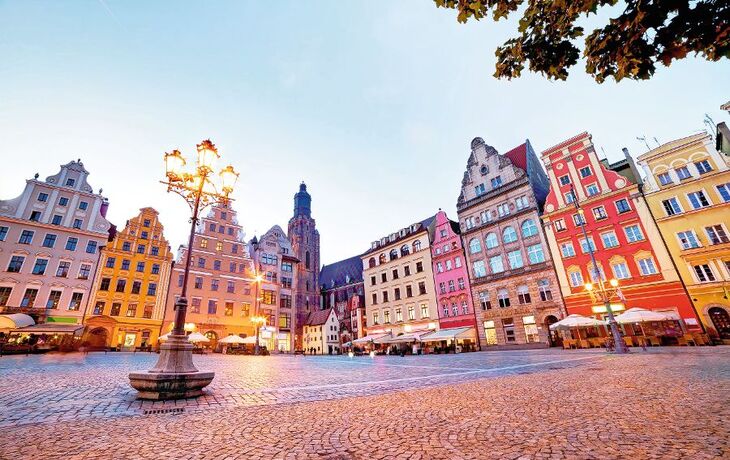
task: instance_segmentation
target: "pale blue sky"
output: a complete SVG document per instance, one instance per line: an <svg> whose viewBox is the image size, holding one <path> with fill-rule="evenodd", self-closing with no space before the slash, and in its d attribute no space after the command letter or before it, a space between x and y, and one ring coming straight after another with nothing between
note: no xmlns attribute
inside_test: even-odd
<svg viewBox="0 0 730 460"><path fill-rule="evenodd" d="M323 264L364 252L370 242L436 212L439 206L456 218L455 205L472 137L479 136L502 152L529 138L537 152L587 129L612 160L619 159L624 145L637 155L646 149L636 136L656 137L663 142L703 129L704 114L727 121L719 106L727 101L730 64L690 59L659 70L653 81L596 84L577 67L567 82L550 82L532 74L511 82L493 79L494 49L512 33L508 22L457 24L453 12L436 8L431 0L369 1L168 1L96 0L74 1L0 1L0 155L3 161L0 199L19 195L25 180L38 171L43 178L56 172L59 164L81 157L90 173L90 183L110 198L110 219L120 227L143 206L157 207L174 249L185 240L188 208L178 196L167 195L158 181L163 177L162 153L175 147L192 154L196 143L209 136L218 146L223 157L241 171L235 206L249 238L277 223L286 228L299 182L305 180L313 197L313 214L321 234Z"/></svg>

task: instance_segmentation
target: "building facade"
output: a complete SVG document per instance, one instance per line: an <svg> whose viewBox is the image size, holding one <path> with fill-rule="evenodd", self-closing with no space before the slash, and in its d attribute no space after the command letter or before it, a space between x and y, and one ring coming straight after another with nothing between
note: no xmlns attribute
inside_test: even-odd
<svg viewBox="0 0 730 460"><path fill-rule="evenodd" d="M582 133L544 151L542 155L551 184L543 216L544 225L568 314L602 317L606 315L605 306L592 299L584 284L594 282L600 278L618 280L621 295L612 300L616 312L635 307L676 314L691 329L699 329L697 317L638 185L630 179L636 176L634 163L629 156L615 167L599 161L589 133ZM593 267L588 248L593 247L598 267ZM582 215L575 207L576 199L583 211ZM588 239L583 237L582 226L587 230Z"/></svg>
<svg viewBox="0 0 730 460"><path fill-rule="evenodd" d="M255 306L256 314L267 318L266 324L260 332L260 340L270 350L277 350L281 352L291 352L294 348L294 338L296 327L296 318L293 299L296 287L298 259L294 257L292 246L285 232L276 224L258 239L254 238L251 242L250 247L257 274L257 287L258 293L254 292L257 302Z"/></svg>
<svg viewBox="0 0 730 460"><path fill-rule="evenodd" d="M301 348L302 340L302 327L310 312L319 309L319 301L320 239L315 220L311 217L311 197L307 191L306 184L302 183L299 190L294 197L294 213L288 224L288 236L292 245L293 255L299 260L296 273L297 277L294 292L294 298L296 314L295 343L297 349Z"/></svg>
<svg viewBox="0 0 730 460"><path fill-rule="evenodd" d="M80 160L63 165L58 173L41 181L36 173L35 179L27 180L23 193L15 199L0 201L0 293L0 313L28 313L39 323L44 322L66 324L76 332L83 319L83 315L89 301L94 274L99 261L99 249L107 243L112 225L106 220L107 200L99 193L95 193L87 181L88 173Z"/></svg>
<svg viewBox="0 0 730 460"><path fill-rule="evenodd" d="M510 345L534 347L550 345L554 338L550 336L549 325L564 317L564 308L551 258L539 217L548 191L548 182L529 141L502 155L478 137L472 143L457 207L471 284L471 295L475 302L479 337L482 347Z"/></svg>
<svg viewBox="0 0 730 460"><path fill-rule="evenodd" d="M127 222L124 229L116 233L115 237L102 249L99 267L96 271L91 298L84 322L87 327L83 340L91 347L114 347L127 350L152 346L157 343L164 316L172 261L172 254L156 209L147 207L141 209L139 214Z"/></svg>
<svg viewBox="0 0 730 460"><path fill-rule="evenodd" d="M389 333L393 337L408 333L438 329L437 299L435 291L428 228L434 220L432 216L373 242L370 249L361 256L365 289L365 304L367 320L367 335Z"/></svg>
<svg viewBox="0 0 730 460"><path fill-rule="evenodd" d="M323 266L320 273L320 285L322 308L327 309L333 308L339 322L340 341L344 344L364 336L363 331L365 311L363 272L362 260L359 255L347 259Z"/></svg>
<svg viewBox="0 0 730 460"><path fill-rule="evenodd" d="M716 150L714 140L710 134L702 133L669 142L638 157L638 161L646 176L644 191L649 207L703 324L710 336L730 343L730 255L730 159Z"/></svg>
<svg viewBox="0 0 730 460"><path fill-rule="evenodd" d="M251 320L254 310L256 279L255 267L244 240L244 232L238 223L235 210L226 204L212 207L206 217L201 218L194 234L192 249L181 246L172 273L162 334L172 331L175 313L174 305L182 290L184 266L188 250L192 250L192 255L187 290L188 303L185 328L188 331L196 331L206 336L209 340L206 346L215 348L219 339L230 335L251 336L255 335L255 327Z"/></svg>
<svg viewBox="0 0 730 460"><path fill-rule="evenodd" d="M323 310L314 310L308 315L307 319L303 325L303 345L304 351L310 354L339 354L340 350L339 326L339 322L333 308Z"/></svg>
<svg viewBox="0 0 730 460"><path fill-rule="evenodd" d="M430 228L432 266L436 291L439 329L466 327L472 328L476 331L476 320L464 250L461 238L459 224L450 220L444 211L439 210Z"/></svg>

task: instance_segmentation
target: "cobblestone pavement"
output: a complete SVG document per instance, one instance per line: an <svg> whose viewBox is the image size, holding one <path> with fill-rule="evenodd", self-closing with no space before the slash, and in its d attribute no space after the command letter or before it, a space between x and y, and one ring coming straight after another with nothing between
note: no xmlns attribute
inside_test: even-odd
<svg viewBox="0 0 730 460"><path fill-rule="evenodd" d="M358 358L332 357L251 357L207 356L197 360L199 367L219 373L209 396L177 403L184 412L144 414L145 408L158 408L153 404L135 402L123 378L130 369L145 369L155 358L147 355L100 355L56 357L0 358L0 418L6 425L0 429L0 458L394 458L398 459L467 458L730 458L730 348L664 349L617 357L594 352L535 351L476 353L454 356ZM26 413L25 417L15 418L18 411Z"/></svg>

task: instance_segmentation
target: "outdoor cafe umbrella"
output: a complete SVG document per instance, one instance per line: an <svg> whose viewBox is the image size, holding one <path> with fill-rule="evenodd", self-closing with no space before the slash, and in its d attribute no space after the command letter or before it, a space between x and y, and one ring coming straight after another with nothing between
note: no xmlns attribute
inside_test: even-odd
<svg viewBox="0 0 730 460"><path fill-rule="evenodd" d="M549 326L549 330L568 330L574 328L605 326L607 322L590 317L586 317L576 314L571 314L565 318Z"/></svg>
<svg viewBox="0 0 730 460"><path fill-rule="evenodd" d="M667 314L644 309L642 308L634 307L615 317L617 322L622 324L633 323L639 323L642 334L642 336L646 336L642 322L665 321L671 319Z"/></svg>
<svg viewBox="0 0 730 460"><path fill-rule="evenodd" d="M188 336L188 340L193 343L200 342L208 342L210 341L207 337L202 334L198 332L193 332Z"/></svg>
<svg viewBox="0 0 730 460"><path fill-rule="evenodd" d="M218 343L223 344L242 344L246 343L246 340L237 335L230 335L220 340Z"/></svg>

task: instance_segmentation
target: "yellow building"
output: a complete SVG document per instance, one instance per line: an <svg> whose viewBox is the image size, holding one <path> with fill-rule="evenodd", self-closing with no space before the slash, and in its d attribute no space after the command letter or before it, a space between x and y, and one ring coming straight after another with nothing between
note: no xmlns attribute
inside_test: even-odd
<svg viewBox="0 0 730 460"><path fill-rule="evenodd" d="M156 345L163 319L170 274L172 257L168 241L164 238L163 227L158 220L158 212L152 208L142 208L139 215L128 221L125 227L102 250L100 262L94 280L91 301L85 314L86 328L83 341L92 347L108 346L126 350Z"/></svg>
<svg viewBox="0 0 730 460"><path fill-rule="evenodd" d="M702 322L711 336L730 344L730 234L727 229L730 224L730 159L716 150L714 139L709 134L701 133L669 142L639 156L637 160L646 173L645 195L655 219Z"/></svg>

